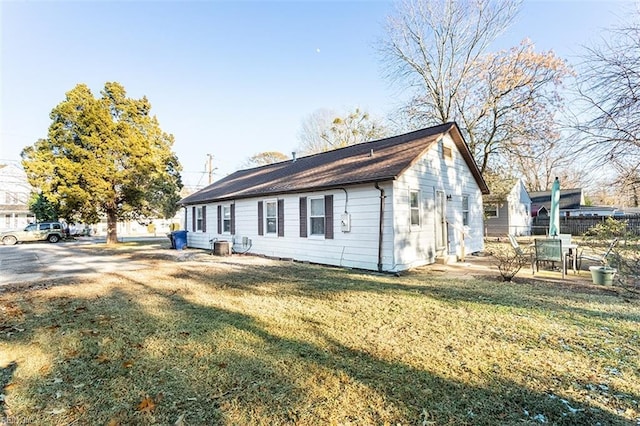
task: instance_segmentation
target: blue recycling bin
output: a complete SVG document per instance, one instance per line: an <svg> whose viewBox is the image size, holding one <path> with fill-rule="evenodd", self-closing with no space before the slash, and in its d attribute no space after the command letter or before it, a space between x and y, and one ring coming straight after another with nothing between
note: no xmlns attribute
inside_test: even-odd
<svg viewBox="0 0 640 426"><path fill-rule="evenodd" d="M172 237L172 248L174 248L177 250L181 250L187 247L187 231L185 230L180 230L178 231L174 231L171 233Z"/></svg>

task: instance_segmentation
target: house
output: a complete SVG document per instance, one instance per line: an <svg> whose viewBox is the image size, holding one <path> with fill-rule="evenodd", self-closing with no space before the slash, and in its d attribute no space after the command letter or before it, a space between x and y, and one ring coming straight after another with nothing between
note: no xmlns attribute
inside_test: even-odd
<svg viewBox="0 0 640 426"><path fill-rule="evenodd" d="M583 192L582 188L577 188L573 189L561 189L560 192L559 208L561 216L568 216L567 212L576 211L580 209L585 203ZM543 207L542 212L546 212L546 216L550 210L551 200L551 191L531 191L529 195L531 199L532 207L531 211L533 216L537 216ZM545 216L545 214L540 214L540 216Z"/></svg>
<svg viewBox="0 0 640 426"><path fill-rule="evenodd" d="M617 207L607 206L586 206L582 188L575 189L561 189L560 194L560 216L565 217L603 216L611 216L620 215L620 211ZM551 197L551 191L539 191L530 193L532 201L532 216L537 216L537 212L541 210L540 216L547 216L550 209Z"/></svg>
<svg viewBox="0 0 640 426"><path fill-rule="evenodd" d="M235 251L323 264L372 270L395 272L434 262L439 258L449 261L483 249L483 219L482 196L489 191L456 124L448 123L410 133L299 158L260 167L238 171L181 200L185 212L188 247L207 249L212 248L212 241L229 241Z"/></svg>
<svg viewBox="0 0 640 426"><path fill-rule="evenodd" d="M523 235L530 235L531 231L531 199L521 179L514 178L497 181L490 186L491 194L484 198L485 226L485 234L488 236L504 236L510 234L518 236Z"/></svg>
<svg viewBox="0 0 640 426"><path fill-rule="evenodd" d="M32 189L28 182L26 174L22 168L16 163L8 163L6 164L0 164L0 230L7 230L24 228L30 223L35 221L35 215L29 211L28 202Z"/></svg>

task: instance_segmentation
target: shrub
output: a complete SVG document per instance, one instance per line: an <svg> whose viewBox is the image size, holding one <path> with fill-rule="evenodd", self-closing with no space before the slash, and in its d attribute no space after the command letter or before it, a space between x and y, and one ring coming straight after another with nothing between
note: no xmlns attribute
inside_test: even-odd
<svg viewBox="0 0 640 426"><path fill-rule="evenodd" d="M497 267L504 282L511 282L513 278L521 269L521 268L529 263L529 259L525 256L517 253L511 245L499 244L490 244L488 248L493 259L492 263Z"/></svg>

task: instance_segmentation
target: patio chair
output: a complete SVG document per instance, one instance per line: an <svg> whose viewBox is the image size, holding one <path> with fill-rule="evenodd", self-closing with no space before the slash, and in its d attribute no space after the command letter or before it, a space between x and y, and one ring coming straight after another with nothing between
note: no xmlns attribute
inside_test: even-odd
<svg viewBox="0 0 640 426"><path fill-rule="evenodd" d="M514 234L508 234L508 237L511 244L513 248L517 255L523 259L525 259L529 262L531 263L532 269L533 267L532 257L530 252L525 252L519 244Z"/></svg>
<svg viewBox="0 0 640 426"><path fill-rule="evenodd" d="M539 270L539 264L542 262L551 262L553 263L558 262L562 273L562 278L565 279L566 269L566 261L565 254L562 249L562 239L535 239L535 249L533 254L532 265L532 274Z"/></svg>
<svg viewBox="0 0 640 426"><path fill-rule="evenodd" d="M511 234L507 234L510 242L516 253L517 254L521 256L525 256L526 255L520 246L515 236Z"/></svg>
<svg viewBox="0 0 640 426"><path fill-rule="evenodd" d="M577 265L579 271L581 268L582 260L584 259L596 262L602 264L606 263L606 259L611 253L617 244L620 238L614 238L604 253L600 255L585 255L583 249L578 255L577 259L578 267Z"/></svg>

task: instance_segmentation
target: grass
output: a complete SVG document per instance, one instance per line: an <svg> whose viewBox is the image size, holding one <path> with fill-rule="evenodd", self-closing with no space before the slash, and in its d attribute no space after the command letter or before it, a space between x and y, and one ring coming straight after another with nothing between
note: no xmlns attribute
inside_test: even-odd
<svg viewBox="0 0 640 426"><path fill-rule="evenodd" d="M178 262L165 258L145 258L149 269L69 281L42 283L31 288L0 292L0 402L7 424L265 424L400 424L409 425L476 424L634 424L640 420L640 303L590 286L567 288L557 284L506 284L494 279L447 279L423 269L398 277L263 259L237 263L220 258ZM128 254L136 259L136 246Z"/></svg>

